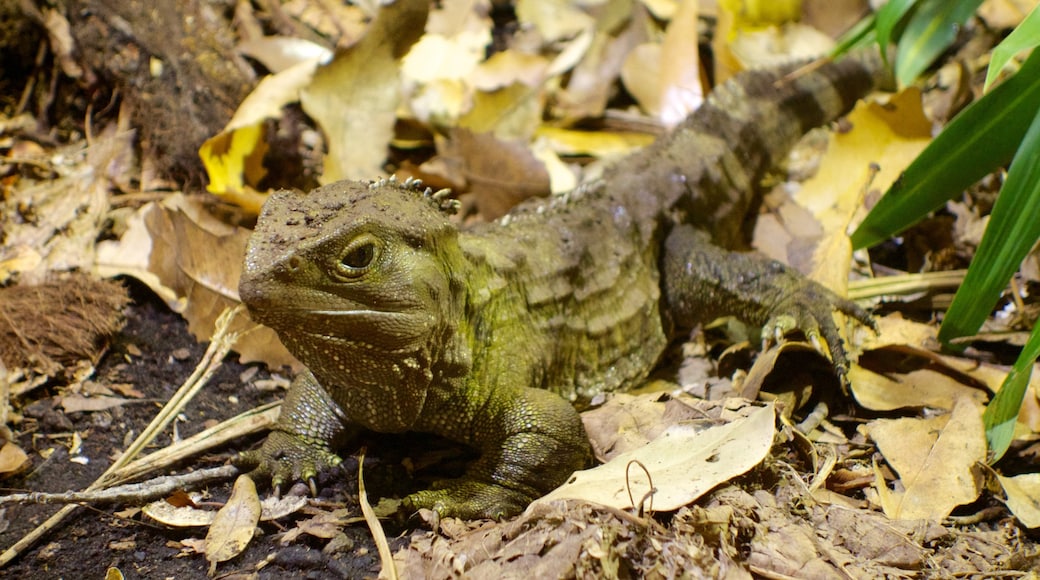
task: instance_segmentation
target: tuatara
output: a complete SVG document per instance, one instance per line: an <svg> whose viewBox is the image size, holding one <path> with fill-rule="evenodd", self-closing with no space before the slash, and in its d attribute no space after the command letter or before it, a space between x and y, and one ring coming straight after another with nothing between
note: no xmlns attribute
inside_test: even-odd
<svg viewBox="0 0 1040 580"><path fill-rule="evenodd" d="M836 309L870 325L869 313L781 264L752 253L730 251L745 241L745 224L761 178L807 130L838 118L884 77L879 56L862 54L797 74L793 67L744 73L718 87L704 105L669 136L615 164L603 177L563 196L526 202L499 220L460 231L447 215L451 202L409 181L337 182L306 193L278 191L266 202L249 245L239 292L254 319L275 329L286 346L309 368L291 384L278 424L260 449L240 455L239 463L273 479L274 487L309 478L341 461L334 451L357 426L384 433L413 431L437 434L474 447L482 453L462 477L406 497L405 505L463 518L502 517L520 512L530 501L559 485L590 458L588 441L575 407L597 394L636 385L654 368L670 337L703 321L730 314L764 327L765 336L776 340L794 329L826 344L838 375L844 377L848 362L832 313Z"/></svg>

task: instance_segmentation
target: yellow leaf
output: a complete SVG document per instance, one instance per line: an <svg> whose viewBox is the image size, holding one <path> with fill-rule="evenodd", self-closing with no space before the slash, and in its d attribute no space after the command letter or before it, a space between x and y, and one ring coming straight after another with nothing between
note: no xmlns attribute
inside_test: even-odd
<svg viewBox="0 0 1040 580"><path fill-rule="evenodd" d="M1006 504L1008 508L1026 528L1035 528L1040 527L1040 473L1028 473L1013 477L1006 477L998 474L997 477L1007 496Z"/></svg>
<svg viewBox="0 0 1040 580"><path fill-rule="evenodd" d="M229 560L240 554L247 547L253 536L260 518L261 510L259 498L253 480L247 475L240 475L236 481L228 501L217 513L206 537L206 559L211 562L211 573L217 563Z"/></svg>
<svg viewBox="0 0 1040 580"><path fill-rule="evenodd" d="M253 184L257 183L263 176L265 171L262 165L263 157L266 153L268 146L264 139L265 133L263 125L258 123L233 130L223 132L207 140L201 147L199 153L209 176L208 191L217 195L239 192L243 190L247 181Z"/></svg>
<svg viewBox="0 0 1040 580"><path fill-rule="evenodd" d="M561 155L590 155L596 157L611 157L624 155L653 143L655 136L645 133L601 131L583 131L546 126L541 126L536 132L536 136L546 140L551 146L554 151Z"/></svg>
<svg viewBox="0 0 1040 580"><path fill-rule="evenodd" d="M304 110L323 130L327 146L322 184L345 179L365 179L380 176L396 119L396 112L400 99L400 60L422 35L429 5L425 0L398 0L393 4L383 7L363 38L315 73L313 80L301 93L301 104Z"/></svg>
<svg viewBox="0 0 1040 580"><path fill-rule="evenodd" d="M889 420L877 420L867 425L867 433L877 444L879 450L886 460L899 474L904 492L878 489L882 502L885 513L891 518L909 520L918 519L943 520L956 506L970 503L979 497L982 484L978 466L985 460L986 445L980 405L972 398L961 398L949 414L926 419L908 418Z"/></svg>
<svg viewBox="0 0 1040 580"><path fill-rule="evenodd" d="M888 188L931 139L931 123L923 114L920 91L912 88L895 95L886 105L862 102L847 116L853 130L834 135L814 177L806 181L795 195L795 200L815 216L825 231L845 230L849 215L863 205L863 195L868 189L882 191Z"/></svg>
<svg viewBox="0 0 1040 580"><path fill-rule="evenodd" d="M313 58L299 63L279 73L265 77L240 105L230 122L220 133L209 139L200 148L199 154L209 176L207 190L241 206L252 213L257 213L265 198L251 189L264 177L266 170L261 163L269 147L265 139L264 122L268 119L280 117L284 106L299 100L300 90L310 83L321 58Z"/></svg>

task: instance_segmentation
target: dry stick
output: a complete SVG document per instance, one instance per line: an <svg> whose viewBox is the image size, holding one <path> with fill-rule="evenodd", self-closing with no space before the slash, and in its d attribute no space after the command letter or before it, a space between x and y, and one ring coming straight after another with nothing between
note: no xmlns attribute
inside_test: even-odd
<svg viewBox="0 0 1040 580"><path fill-rule="evenodd" d="M244 308L240 304L232 309L225 309L217 319L211 342L195 370L148 426L128 448L95 482L88 486L87 491L103 488L110 484L113 474L133 459L164 430L209 379L220 365L241 333L230 331L231 323ZM65 506L31 532L0 554L0 568L4 567L53 528L59 524L79 506L72 504Z"/></svg>
<svg viewBox="0 0 1040 580"><path fill-rule="evenodd" d="M56 493L35 492L11 494L0 497L0 505L7 503L77 503L104 504L149 501L166 496L179 489L218 480L225 480L239 474L238 468L232 465L225 465L216 467L198 470L179 475L158 477L145 482L123 485L101 489L76 492L72 491Z"/></svg>
<svg viewBox="0 0 1040 580"><path fill-rule="evenodd" d="M142 477L156 470L223 444L234 439L268 429L276 422L281 406L281 400L251 409L172 445L167 446L127 464L114 473L108 482L112 486Z"/></svg>

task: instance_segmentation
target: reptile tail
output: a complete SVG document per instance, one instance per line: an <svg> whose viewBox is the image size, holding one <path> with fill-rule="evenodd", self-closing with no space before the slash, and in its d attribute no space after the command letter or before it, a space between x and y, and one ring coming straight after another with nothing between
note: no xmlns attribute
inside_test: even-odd
<svg viewBox="0 0 1040 580"><path fill-rule="evenodd" d="M838 61L826 61L816 64L747 71L718 86L702 106L682 123L670 136L615 166L608 179L621 180L619 192L640 195L627 207L641 207L643 211L694 225L711 233L716 243L724 247L737 248L746 245L745 220L750 210L757 205L757 186L767 171L786 156L795 143L809 130L832 121L847 113L858 100L874 89L889 83L889 76L877 50L857 52Z"/></svg>

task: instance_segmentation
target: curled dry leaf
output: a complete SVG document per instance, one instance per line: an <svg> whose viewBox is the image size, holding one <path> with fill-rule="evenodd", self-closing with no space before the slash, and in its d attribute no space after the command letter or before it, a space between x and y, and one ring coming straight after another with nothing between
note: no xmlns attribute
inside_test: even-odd
<svg viewBox="0 0 1040 580"><path fill-rule="evenodd" d="M213 522L217 512L188 505L176 506L165 499L149 503L141 509L146 515L158 522L168 526L178 528L210 526ZM286 495L279 498L269 496L260 502L261 513L259 521L269 521L281 519L298 511L307 505L307 497L295 495Z"/></svg>
<svg viewBox="0 0 1040 580"><path fill-rule="evenodd" d="M0 448L0 477L7 477L19 473L29 466L29 460L27 454L16 444L10 441L6 441Z"/></svg>
<svg viewBox="0 0 1040 580"><path fill-rule="evenodd" d="M1035 528L1040 527L1040 473L1028 473L1012 477L1006 477L998 474L997 478L1003 488L1006 495L1006 504L1008 508L1022 524L1028 528Z"/></svg>

